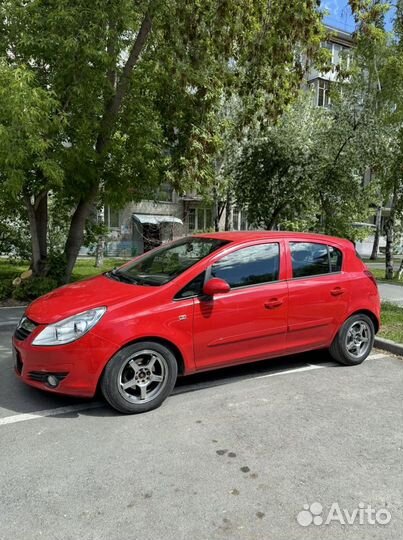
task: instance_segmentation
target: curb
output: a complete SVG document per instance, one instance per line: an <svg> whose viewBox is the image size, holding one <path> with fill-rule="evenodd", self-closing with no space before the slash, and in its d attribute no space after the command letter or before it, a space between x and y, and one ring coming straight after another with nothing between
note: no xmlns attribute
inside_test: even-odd
<svg viewBox="0 0 403 540"><path fill-rule="evenodd" d="M20 305L10 306L0 305L0 309L17 309L24 308L24 309L29 305L27 304L25 305Z"/></svg>
<svg viewBox="0 0 403 540"><path fill-rule="evenodd" d="M400 344L390 340L383 338L375 337L374 346L379 349L384 350L393 354L403 356L403 344Z"/></svg>

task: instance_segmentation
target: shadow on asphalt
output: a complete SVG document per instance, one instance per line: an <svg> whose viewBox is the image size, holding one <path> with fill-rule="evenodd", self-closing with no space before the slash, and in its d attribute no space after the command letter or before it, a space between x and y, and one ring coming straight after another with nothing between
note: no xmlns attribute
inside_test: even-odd
<svg viewBox="0 0 403 540"><path fill-rule="evenodd" d="M94 399L88 400L52 394L27 386L18 379L13 370L11 354L0 363L0 418L2 417L82 404L88 402L89 405L96 400L101 403L100 407L86 410L63 414L64 418L68 417L75 418L83 414L89 414L93 416L121 416L107 405L99 393ZM326 350L306 353L223 368L179 378L173 392L173 396L196 391L202 391L208 388L217 387L274 373L305 367L309 364L318 364L329 363L337 367Z"/></svg>

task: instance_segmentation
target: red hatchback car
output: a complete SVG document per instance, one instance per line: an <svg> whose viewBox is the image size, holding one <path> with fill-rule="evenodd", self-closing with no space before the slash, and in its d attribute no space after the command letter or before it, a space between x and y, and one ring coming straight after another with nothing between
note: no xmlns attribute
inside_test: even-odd
<svg viewBox="0 0 403 540"><path fill-rule="evenodd" d="M150 410L160 405L171 392L179 375L328 347L333 358L345 365L359 365L370 353L380 322L380 300L375 280L357 255L351 241L321 235L277 232L240 232L196 235L163 245L106 274L62 287L36 300L28 307L17 328L13 340L16 371L23 381L37 388L70 395L92 397L99 386L110 405L122 413L136 413Z"/></svg>

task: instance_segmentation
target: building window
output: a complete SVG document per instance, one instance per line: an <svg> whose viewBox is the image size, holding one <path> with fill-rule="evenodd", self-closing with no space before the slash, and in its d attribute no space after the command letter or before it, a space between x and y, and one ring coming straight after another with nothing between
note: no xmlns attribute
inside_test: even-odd
<svg viewBox="0 0 403 540"><path fill-rule="evenodd" d="M213 213L211 208L206 208L205 211L205 228L208 229L212 228L214 226L213 221Z"/></svg>
<svg viewBox="0 0 403 540"><path fill-rule="evenodd" d="M248 226L245 212L237 208L233 208L233 230L247 230Z"/></svg>
<svg viewBox="0 0 403 540"><path fill-rule="evenodd" d="M233 221L232 226L233 230L239 230L239 217L240 213L239 209L234 208L233 211Z"/></svg>
<svg viewBox="0 0 403 540"><path fill-rule="evenodd" d="M203 208L198 208L197 211L197 230L204 230L205 226L205 209Z"/></svg>
<svg viewBox="0 0 403 540"><path fill-rule="evenodd" d="M200 207L198 208L190 208L188 211L188 227L189 231L194 231L196 230L201 231L205 230L210 229L214 226L213 219L213 212L211 207L204 208Z"/></svg>
<svg viewBox="0 0 403 540"><path fill-rule="evenodd" d="M120 220L119 211L110 207L111 206L107 206L106 208L105 206L105 224L110 228L120 228Z"/></svg>
<svg viewBox="0 0 403 540"><path fill-rule="evenodd" d="M172 202L173 198L173 187L168 183L162 183L159 187L157 191L155 196L155 200L162 202Z"/></svg>
<svg viewBox="0 0 403 540"><path fill-rule="evenodd" d="M329 50L331 54L331 62L333 66L337 66L342 64L348 68L350 64L350 56L351 52L349 47L334 42L326 41L321 44L322 48L325 48Z"/></svg>
<svg viewBox="0 0 403 540"><path fill-rule="evenodd" d="M196 229L196 209L194 208L190 208L188 212L188 227L189 231L195 231Z"/></svg>
<svg viewBox="0 0 403 540"><path fill-rule="evenodd" d="M241 213L241 217L240 230L247 230L248 228L248 226L245 212L243 210Z"/></svg>
<svg viewBox="0 0 403 540"><path fill-rule="evenodd" d="M319 78L318 82L317 103L318 106L323 107L328 107L330 104L330 98L329 94L330 90L330 82Z"/></svg>

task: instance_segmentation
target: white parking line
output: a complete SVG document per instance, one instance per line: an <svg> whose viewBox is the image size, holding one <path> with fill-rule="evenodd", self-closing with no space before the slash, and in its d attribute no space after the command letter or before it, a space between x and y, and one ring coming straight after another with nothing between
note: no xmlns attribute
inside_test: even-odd
<svg viewBox="0 0 403 540"><path fill-rule="evenodd" d="M0 426L7 425L32 420L75 412L103 407L105 404L101 402L91 402L45 410L29 413L18 414L2 418L0 418ZM196 384L180 387L177 392L174 390L173 395L199 389L207 388L220 385L226 381L235 382L242 380L248 381L258 379L273 377L281 375L287 375L295 373L337 366L338 364L327 362L322 364L308 364L302 367L293 369L288 369L262 375L258 375L254 377L245 378L244 376L219 380L216 385L209 382L202 384ZM369 358L373 360L387 356L381 353L369 355Z"/></svg>
<svg viewBox="0 0 403 540"><path fill-rule="evenodd" d="M323 365L317 365L307 364L306 366L299 368L292 369L280 371L255 377L252 378L254 379L258 379L265 378L292 373L307 371L313 370L316 369L320 369L329 366Z"/></svg>
<svg viewBox="0 0 403 540"><path fill-rule="evenodd" d="M0 322L0 327L4 327L13 326L11 327L17 326L18 322L19 322L20 318L12 318L8 320L3 322Z"/></svg>
<svg viewBox="0 0 403 540"><path fill-rule="evenodd" d="M91 403L84 403L76 405L62 407L34 412L30 413L26 413L9 416L4 418L0 418L0 426L5 425L41 418L48 417L70 413L85 410L103 407L105 405L100 402L93 402Z"/></svg>
<svg viewBox="0 0 403 540"><path fill-rule="evenodd" d="M374 360L386 357L388 353L384 352L386 353L378 353L372 354L367 358Z"/></svg>

